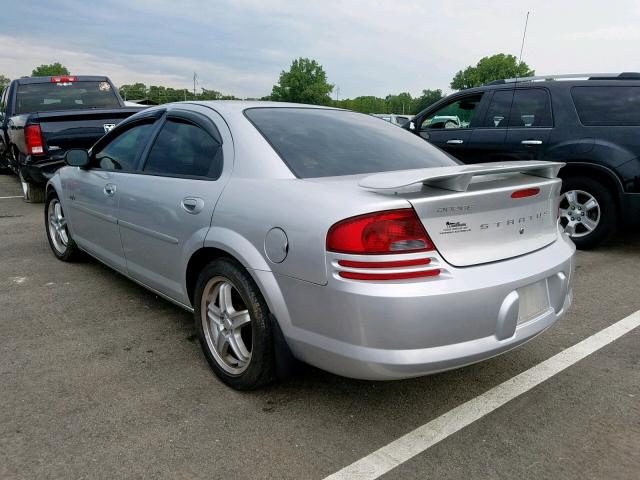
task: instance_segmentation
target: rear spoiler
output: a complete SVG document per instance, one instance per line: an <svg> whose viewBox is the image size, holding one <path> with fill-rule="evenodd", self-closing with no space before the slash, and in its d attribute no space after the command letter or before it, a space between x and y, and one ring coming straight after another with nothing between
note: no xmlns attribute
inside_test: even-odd
<svg viewBox="0 0 640 480"><path fill-rule="evenodd" d="M559 171L565 164L561 162L535 161L509 161L511 162L485 163L466 165L462 165L395 171L380 173L365 177L359 183L360 187L372 190L388 190L397 189L420 183L429 186L460 192L466 191L474 176L499 174L516 172L544 178L556 178Z"/></svg>

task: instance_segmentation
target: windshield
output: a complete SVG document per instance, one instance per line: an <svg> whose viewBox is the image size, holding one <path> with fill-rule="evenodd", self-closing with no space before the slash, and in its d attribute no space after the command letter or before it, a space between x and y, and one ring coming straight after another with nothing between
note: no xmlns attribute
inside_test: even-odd
<svg viewBox="0 0 640 480"><path fill-rule="evenodd" d="M414 134L371 116L347 111L305 108L252 108L245 110L245 114L272 146L297 177L306 178L372 173L399 170L456 165L453 159Z"/></svg>
<svg viewBox="0 0 640 480"><path fill-rule="evenodd" d="M120 107L117 97L108 81L75 81L73 82L56 83L50 82L19 85L16 98L16 113L26 113L40 111L103 108L116 108Z"/></svg>

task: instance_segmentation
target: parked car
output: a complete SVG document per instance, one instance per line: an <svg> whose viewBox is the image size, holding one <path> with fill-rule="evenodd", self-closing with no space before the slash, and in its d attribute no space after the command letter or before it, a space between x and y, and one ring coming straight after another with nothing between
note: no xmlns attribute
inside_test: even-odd
<svg viewBox="0 0 640 480"><path fill-rule="evenodd" d="M587 248L600 244L620 226L626 227L640 224L640 73L598 75L571 75L500 80L488 85L455 93L419 113L407 128L465 163L539 159L567 162L560 174L563 180L563 199L561 205L561 223L578 247ZM460 120L460 126L447 125L432 120L456 115Z"/></svg>
<svg viewBox="0 0 640 480"><path fill-rule="evenodd" d="M103 76L52 76L15 79L7 86L0 97L0 169L10 169L20 177L25 200L32 202L42 202L44 198L44 187L47 181L64 162L64 153L71 148L88 148L120 121L139 111L142 107L126 108L116 89L108 78Z"/></svg>
<svg viewBox="0 0 640 480"><path fill-rule="evenodd" d="M413 117L412 115L398 114L370 114L373 116L384 120L395 125L401 126L410 121Z"/></svg>
<svg viewBox="0 0 640 480"><path fill-rule="evenodd" d="M65 262L83 251L192 313L205 356L218 377L236 389L255 388L273 379L276 369L287 370L291 356L343 376L367 379L394 379L418 376L470 364L514 348L551 326L570 306L575 247L559 227L556 215L561 183L556 175L562 164L549 162L518 162L465 166L406 131L366 115L337 109L280 103L215 101L171 104L147 109L120 123L89 150L69 150L66 156L69 166L59 169L48 184L45 211L46 232L54 255Z"/></svg>

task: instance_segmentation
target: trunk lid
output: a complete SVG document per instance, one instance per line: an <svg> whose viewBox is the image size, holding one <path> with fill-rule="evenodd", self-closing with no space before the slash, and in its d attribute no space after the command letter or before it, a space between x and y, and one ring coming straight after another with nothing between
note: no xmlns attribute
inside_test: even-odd
<svg viewBox="0 0 640 480"><path fill-rule="evenodd" d="M368 176L360 181L360 187L383 194L392 194L406 199L412 204L434 244L445 260L452 265L462 267L497 261L519 256L544 247L557 239L557 213L561 182L556 176L563 163L530 161L464 165L384 173ZM537 193L518 198L512 198L512 194L533 188Z"/></svg>

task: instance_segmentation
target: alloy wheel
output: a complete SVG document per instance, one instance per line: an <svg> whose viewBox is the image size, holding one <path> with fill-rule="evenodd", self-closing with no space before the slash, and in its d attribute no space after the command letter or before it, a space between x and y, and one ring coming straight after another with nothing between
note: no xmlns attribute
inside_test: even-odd
<svg viewBox="0 0 640 480"><path fill-rule="evenodd" d="M69 237L67 229L67 223L60 203L58 199L53 199L49 204L48 209L49 235L56 250L60 255L64 255L67 249L69 241Z"/></svg>
<svg viewBox="0 0 640 480"><path fill-rule="evenodd" d="M202 297L201 312L201 319L205 338L209 349L219 366L231 375L239 375L247 369L251 361L252 337L251 318L245 302L236 286L228 278L218 276L210 279L204 289Z"/></svg>
<svg viewBox="0 0 640 480"><path fill-rule="evenodd" d="M560 222L565 231L570 237L575 238L583 237L593 232L597 227L600 222L601 214L601 209L599 204L595 197L589 193L582 190L570 190L565 192L561 199L559 212Z"/></svg>

